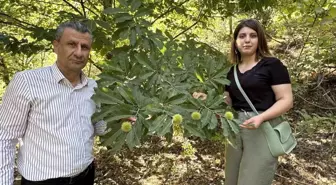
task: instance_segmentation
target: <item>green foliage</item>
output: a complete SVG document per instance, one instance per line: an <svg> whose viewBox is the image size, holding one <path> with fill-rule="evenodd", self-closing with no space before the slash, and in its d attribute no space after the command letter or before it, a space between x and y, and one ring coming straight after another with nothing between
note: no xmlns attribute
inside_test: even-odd
<svg viewBox="0 0 336 185"><path fill-rule="evenodd" d="M302 131L300 132L305 132L309 134L311 134L319 132L331 133L335 133L336 125L336 115L332 114L324 116L320 116L316 114L312 113L313 114L308 114L305 110L301 110L301 111L298 110L297 112L301 115L303 119L302 120L300 124L299 122L299 126L298 130Z"/></svg>
<svg viewBox="0 0 336 185"><path fill-rule="evenodd" d="M168 138L173 138L173 131L181 133L186 137L192 136L211 139L216 132L225 132L227 138L238 133L237 121L227 121L223 119L222 123L226 127L221 127L220 120L226 111L222 93L224 85L231 83L225 78L230 66L223 54L205 44L188 37L184 40L176 40L167 32L163 32L157 29L152 29L150 23L140 15L139 10L142 15L151 14L151 10L145 11L140 3L134 3L122 2L118 8L108 8L103 11L115 23L116 31L110 36L115 39L116 47L108 53L114 56L100 64L104 71L99 75L98 88L93 98L101 110L93 116L93 121L105 120L113 130L102 139L104 144L109 145L116 151L125 143L125 137L129 138L127 144L130 149L140 144L140 140L149 135L164 136ZM137 130L124 136L119 132L120 118L137 117L134 126ZM190 95L195 91L207 92L208 96L205 101L195 99ZM193 120L190 116L193 111L199 111L203 117L198 121ZM177 114L184 120L173 125L173 117L177 118Z"/></svg>
<svg viewBox="0 0 336 185"><path fill-rule="evenodd" d="M280 38L281 43L276 50L279 56L285 59L288 64L289 68L295 79L300 79L312 76L317 73L321 73L326 74L332 72L336 64L334 48L336 44L335 34L336 22L336 17L335 13L336 5L334 1L330 0L320 0L316 1L306 0L301 0L293 4L292 1L281 1L277 16L273 20L276 26L271 32L277 32L276 37ZM279 55L283 53L285 55Z"/></svg>
<svg viewBox="0 0 336 185"><path fill-rule="evenodd" d="M228 139L230 143L235 144L235 135L239 130L236 120L227 119L223 117L227 108L222 98L223 86L229 83L225 77L230 65L222 52L226 52L235 20L246 17L254 17L259 19L266 28L277 56L287 62L291 73L300 78L315 72L329 72L335 64L335 28L336 4L331 0L301 0L295 1L255 0L189 0L179 1L169 0L165 1L131 0L98 1L100 0L80 1L69 0L56 2L49 0L45 0L38 3L32 0L13 0L9 1L0 1L0 77L6 84L16 71L44 66L55 61L55 58L44 56L50 54L52 41L56 26L61 22L68 20L80 20L87 24L93 32L95 38L88 73L99 74L96 69L91 69L91 64L103 70L97 77L99 85L93 98L100 108L93 118L93 122L105 119L112 131L102 138L104 144L112 146L116 152L125 144L132 148L138 145L149 135L158 135L172 138L172 115L181 114L184 119L180 126L185 137L193 136L205 139ZM133 116L137 118L130 132L126 133L120 130L123 120ZM209 94L206 101L193 99L190 94L198 90ZM195 111L201 112L201 120L193 120L190 115Z"/></svg>

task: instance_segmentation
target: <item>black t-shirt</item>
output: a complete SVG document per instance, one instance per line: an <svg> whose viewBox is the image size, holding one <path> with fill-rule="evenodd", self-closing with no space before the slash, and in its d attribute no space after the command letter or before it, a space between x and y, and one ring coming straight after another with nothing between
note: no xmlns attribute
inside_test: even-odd
<svg viewBox="0 0 336 185"><path fill-rule="evenodd" d="M286 67L282 63L279 59L272 57L265 57L258 62L252 69L245 72L246 73L241 73L237 66L237 74L241 85L247 95L255 107L259 111L264 111L271 107L276 101L275 99L275 95L271 87L272 85L286 84L290 83L290 78ZM226 86L226 91L228 91L232 100L232 106L235 110L239 110L252 111L250 107L239 90L235 82L234 77L234 71L232 66L228 73L227 77L231 82L230 86Z"/></svg>

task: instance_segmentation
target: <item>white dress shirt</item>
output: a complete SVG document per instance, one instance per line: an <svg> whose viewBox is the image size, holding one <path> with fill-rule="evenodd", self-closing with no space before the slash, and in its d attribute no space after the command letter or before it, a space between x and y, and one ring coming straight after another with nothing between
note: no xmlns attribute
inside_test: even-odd
<svg viewBox="0 0 336 185"><path fill-rule="evenodd" d="M39 181L52 178L75 176L84 170L93 160L93 144L94 130L91 120L91 116L94 112L96 107L91 97L94 93L94 87L97 86L95 81L87 78L83 73L81 77L81 82L74 88L59 70L56 64L51 66L17 73L7 88L3 97L3 101L0 107L0 185L12 185L14 180L15 147L18 138L22 138L23 144L19 149L17 160L18 171L25 178L32 181Z"/></svg>

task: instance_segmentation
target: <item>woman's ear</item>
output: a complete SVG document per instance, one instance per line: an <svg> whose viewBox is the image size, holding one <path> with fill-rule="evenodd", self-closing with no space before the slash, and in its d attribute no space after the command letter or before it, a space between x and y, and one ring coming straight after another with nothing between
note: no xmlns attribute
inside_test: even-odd
<svg viewBox="0 0 336 185"><path fill-rule="evenodd" d="M237 48L236 47L234 51L237 56L239 52Z"/></svg>

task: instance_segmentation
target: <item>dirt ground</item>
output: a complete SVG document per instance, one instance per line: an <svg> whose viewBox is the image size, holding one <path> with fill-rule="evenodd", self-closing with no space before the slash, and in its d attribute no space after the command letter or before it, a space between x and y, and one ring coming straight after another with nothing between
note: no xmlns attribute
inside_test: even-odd
<svg viewBox="0 0 336 185"><path fill-rule="evenodd" d="M152 141L147 143L143 146L132 151L125 149L119 154L115 155L111 155L108 151L101 148L97 156L97 176L96 183L100 185L137 185L139 184L146 185L222 185L224 180L224 148L223 144L196 140L193 145L197 150L196 157L184 157L180 154L182 150L180 143L169 144L162 139L153 137ZM289 155L279 158L279 164L273 185L293 185L297 184L314 185L336 185L336 159L334 147L331 144L330 136L323 134L316 134L309 138L298 138L298 147Z"/></svg>

